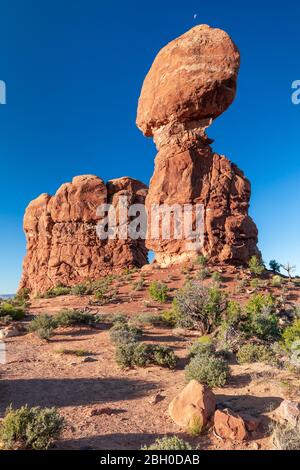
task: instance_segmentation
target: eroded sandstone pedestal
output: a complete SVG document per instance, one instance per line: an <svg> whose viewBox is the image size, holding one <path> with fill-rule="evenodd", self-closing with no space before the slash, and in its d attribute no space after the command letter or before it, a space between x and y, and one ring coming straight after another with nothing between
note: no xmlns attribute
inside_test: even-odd
<svg viewBox="0 0 300 470"><path fill-rule="evenodd" d="M250 183L241 171L224 156L214 153L210 146L212 142L206 135L206 130L214 119L224 112L234 99L240 62L240 53L226 32L201 24L170 43L159 52L144 82L139 102L137 124L145 136L153 136L158 152L155 162L155 168L146 202L149 211L154 204L179 204L204 205L204 243L201 249L190 248L190 241L182 239L147 239L147 247L155 252L157 262L164 266L191 258L200 252L206 255L214 262L246 263L250 257L259 253L257 248L258 234L256 226L248 214L251 190ZM149 233L153 221L149 220Z"/></svg>
<svg viewBox="0 0 300 470"><path fill-rule="evenodd" d="M140 267L147 263L147 251L144 240L101 240L97 234L96 228L100 218L96 208L103 204L110 203L117 206L120 196L126 197L129 205L138 203L143 205L147 192L147 187L142 183L128 177L112 180L105 184L103 180L93 175L75 177L72 182L62 185L54 196L43 194L29 204L24 217L24 229L27 241L27 252L24 262L22 279L19 288L28 288L34 293L43 292L52 287L62 284L66 286L71 286L87 280L95 280L124 267Z"/></svg>

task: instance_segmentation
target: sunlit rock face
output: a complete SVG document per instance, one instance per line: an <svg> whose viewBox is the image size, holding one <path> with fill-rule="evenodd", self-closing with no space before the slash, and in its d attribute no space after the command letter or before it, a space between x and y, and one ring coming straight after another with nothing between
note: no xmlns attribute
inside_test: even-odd
<svg viewBox="0 0 300 470"><path fill-rule="evenodd" d="M148 188L143 183L128 177L112 180L105 184L103 180L93 175L76 176L71 183L67 183L61 186L54 196L43 194L29 204L24 217L24 229L27 241L27 252L24 262L22 279L19 288L29 288L33 294L41 293L60 284L67 286L72 286L88 280L96 280L107 274L120 271L126 267L140 267L147 263L147 251L144 240L119 240L101 240L97 233L97 225L100 220L97 210L100 205L109 203L117 207L120 196L126 197L128 204L144 204Z"/></svg>

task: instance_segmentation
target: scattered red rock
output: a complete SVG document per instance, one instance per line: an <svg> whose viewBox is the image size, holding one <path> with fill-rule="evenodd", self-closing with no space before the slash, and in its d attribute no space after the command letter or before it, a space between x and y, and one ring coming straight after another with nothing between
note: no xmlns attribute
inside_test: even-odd
<svg viewBox="0 0 300 470"><path fill-rule="evenodd" d="M300 422L300 403L287 400L283 400L276 412L276 413L279 419L287 422L291 425L293 426L297 426Z"/></svg>
<svg viewBox="0 0 300 470"><path fill-rule="evenodd" d="M232 440L230 441L241 442L247 440L248 436L248 432L246 423L244 419L240 416L236 414L231 411L226 409L222 411L218 409L215 413L214 418L214 430L219 438Z"/></svg>
<svg viewBox="0 0 300 470"><path fill-rule="evenodd" d="M215 397L212 391L206 386L201 384L195 380L192 380L172 401L169 406L169 414L175 423L183 428L187 429L192 421L196 418L199 419L203 427L205 427L212 417L214 413L216 405Z"/></svg>
<svg viewBox="0 0 300 470"><path fill-rule="evenodd" d="M228 35L222 31L203 24L192 29L163 48L156 58L145 80L139 101L137 124L146 136L153 136L158 150L158 154L155 161L155 168L146 202L149 211L153 204L192 204L195 218L195 204L202 204L204 208L205 236L203 249L190 246L189 241L175 239L163 240L161 236L157 239L147 240L147 247L155 252L157 262L164 266L194 257L200 250L214 262L246 263L252 255L258 254L257 243L258 234L256 226L248 214L251 190L250 183L241 171L225 157L214 153L210 146L211 141L206 134L206 129L214 119L226 110L235 97L240 58L238 50ZM148 226L150 233L153 222L150 217Z"/></svg>
<svg viewBox="0 0 300 470"><path fill-rule="evenodd" d="M110 203L116 206L120 196L126 196L129 204L139 203L143 205L147 192L147 188L143 183L127 177L109 181L107 185L98 176L89 175L75 177L72 182L62 185L54 196L43 194L29 204L24 217L24 228L27 240L27 254L24 261L23 272L20 288L29 288L33 294L44 291L59 284L71 286L87 280L94 280L112 272L112 270L135 266L140 267L147 263L147 251L143 240L100 240L96 232L96 226L100 219L97 215L97 209L101 204Z"/></svg>

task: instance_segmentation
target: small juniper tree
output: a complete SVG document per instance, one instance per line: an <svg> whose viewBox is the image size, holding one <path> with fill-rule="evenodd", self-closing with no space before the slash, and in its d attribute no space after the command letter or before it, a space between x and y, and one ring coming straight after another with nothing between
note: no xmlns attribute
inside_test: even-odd
<svg viewBox="0 0 300 470"><path fill-rule="evenodd" d="M280 272L281 265L275 260L271 260L269 264L269 266L273 273L276 274Z"/></svg>
<svg viewBox="0 0 300 470"><path fill-rule="evenodd" d="M251 273L257 276L258 276L262 275L265 269L265 267L260 258L256 256L252 256L249 262L249 268Z"/></svg>

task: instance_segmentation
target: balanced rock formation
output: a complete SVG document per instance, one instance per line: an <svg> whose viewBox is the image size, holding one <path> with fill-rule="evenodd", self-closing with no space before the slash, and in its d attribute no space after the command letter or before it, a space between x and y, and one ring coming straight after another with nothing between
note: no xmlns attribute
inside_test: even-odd
<svg viewBox="0 0 300 470"><path fill-rule="evenodd" d="M224 112L234 100L240 61L240 53L226 32L205 25L199 25L170 43L159 52L144 82L139 102L137 117L137 124L145 136L153 136L158 150L158 154L155 161L155 170L151 181L146 203L149 214L154 204L172 206L176 204L204 205L204 238L201 249L191 247L190 240L170 238L165 240L161 235L157 238L151 237L152 217L149 218L147 247L155 252L157 262L164 265L186 260L201 252L215 262L246 263L252 255L258 255L257 243L258 231L248 213L251 189L250 184L241 171L225 157L214 153L209 145L213 142L206 136L206 130L214 119Z"/></svg>
<svg viewBox="0 0 300 470"><path fill-rule="evenodd" d="M67 286L71 286L87 280L96 280L111 272L119 270L125 267L140 267L147 263L147 251L144 240L101 239L97 232L97 226L102 216L96 214L99 206L109 203L116 207L120 196L126 197L128 204L144 204L147 192L147 187L139 181L126 177L109 181L106 185L98 176L87 175L75 177L71 183L63 184L54 196L43 194L29 204L24 217L24 228L27 240L27 252L24 262L20 288L29 288L33 294L41 293L60 284Z"/></svg>

